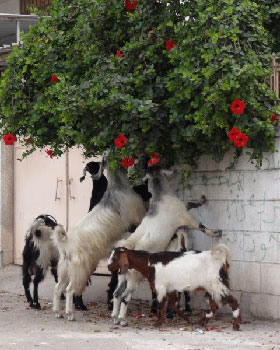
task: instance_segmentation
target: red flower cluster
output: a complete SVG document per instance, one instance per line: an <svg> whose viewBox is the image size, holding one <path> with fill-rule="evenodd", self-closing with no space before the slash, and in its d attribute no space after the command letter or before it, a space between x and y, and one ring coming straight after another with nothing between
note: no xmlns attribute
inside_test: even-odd
<svg viewBox="0 0 280 350"><path fill-rule="evenodd" d="M165 44L166 48L166 50L167 52L176 47L175 46L175 45L171 39L167 40Z"/></svg>
<svg viewBox="0 0 280 350"><path fill-rule="evenodd" d="M14 134L9 133L9 134L3 136L3 138L5 145L12 145L14 144L16 140L16 136L12 135Z"/></svg>
<svg viewBox="0 0 280 350"><path fill-rule="evenodd" d="M127 140L127 139L124 135L120 134L117 139L116 138L114 142L118 149L121 149L125 144Z"/></svg>
<svg viewBox="0 0 280 350"><path fill-rule="evenodd" d="M234 146L238 148L242 148L245 147L248 141L248 137L246 134L242 133L240 133L239 129L235 127L233 127L231 131L232 132L229 132L227 136L228 136L230 142L234 142Z"/></svg>
<svg viewBox="0 0 280 350"><path fill-rule="evenodd" d="M276 114L273 114L270 120L272 124L278 117L279 116L275 113Z"/></svg>
<svg viewBox="0 0 280 350"><path fill-rule="evenodd" d="M138 0L134 0L132 3L130 0L125 0L125 6L128 12L132 11L130 10L135 10L138 3Z"/></svg>
<svg viewBox="0 0 280 350"><path fill-rule="evenodd" d="M45 152L48 154L51 159L53 159L53 154L51 150L49 149L48 148Z"/></svg>
<svg viewBox="0 0 280 350"><path fill-rule="evenodd" d="M51 81L52 83L56 83L58 81L58 77L56 75L52 75L51 77Z"/></svg>
<svg viewBox="0 0 280 350"><path fill-rule="evenodd" d="M160 159L158 155L156 153L150 152L150 156L153 157L146 163L150 166L152 166L156 164L160 161Z"/></svg>
<svg viewBox="0 0 280 350"><path fill-rule="evenodd" d="M135 158L134 157L128 158L130 157L124 157L121 161L122 166L125 168L127 168L133 165L135 161Z"/></svg>
<svg viewBox="0 0 280 350"><path fill-rule="evenodd" d="M230 107L233 114L243 114L244 110L246 106L245 102L238 99L235 99L231 105Z"/></svg>
<svg viewBox="0 0 280 350"><path fill-rule="evenodd" d="M123 55L120 50L117 50L117 55L120 59L121 57L122 59Z"/></svg>

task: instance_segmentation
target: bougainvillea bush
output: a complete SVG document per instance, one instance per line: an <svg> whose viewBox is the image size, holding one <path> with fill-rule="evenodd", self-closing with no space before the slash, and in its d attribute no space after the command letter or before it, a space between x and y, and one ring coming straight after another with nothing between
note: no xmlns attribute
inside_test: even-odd
<svg viewBox="0 0 280 350"><path fill-rule="evenodd" d="M27 146L27 153L39 148L45 148L53 156L58 156L71 146L81 146L87 156L101 154L110 148L110 163L112 167L129 167L133 164L155 164L163 160L167 166L185 163L195 166L201 155L209 155L219 162L232 147L238 156L244 151L249 152L252 158L260 162L264 151L274 151L274 138L279 110L276 99L269 86L271 59L272 52L268 33L264 28L263 9L254 2L247 0L198 0L194 1L136 0L54 0L49 18L44 18L25 35L23 47L14 49L9 58L9 67L2 78L0 89L2 135L11 134Z"/></svg>

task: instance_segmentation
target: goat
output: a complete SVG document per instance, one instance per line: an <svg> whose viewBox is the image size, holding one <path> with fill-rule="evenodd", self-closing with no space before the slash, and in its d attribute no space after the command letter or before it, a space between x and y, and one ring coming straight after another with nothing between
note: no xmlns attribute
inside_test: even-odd
<svg viewBox="0 0 280 350"><path fill-rule="evenodd" d="M221 235L221 231L212 231L208 229L203 225L192 218L188 213L184 204L171 190L169 186L168 181L164 173L159 166L153 166L148 168L145 180L148 179L149 191L152 195L148 212L133 234L130 235L128 239L117 242L116 247L121 246L131 249L141 249L146 250L152 253L165 250L178 227L185 226L196 230L200 230L211 237ZM114 303L112 315L115 324L119 324L123 326L127 325L126 315L128 304L131 298L132 293L142 279L141 275L134 271L122 276L119 280L118 286L114 294Z"/></svg>
<svg viewBox="0 0 280 350"><path fill-rule="evenodd" d="M49 266L56 282L57 282L57 265L59 256L57 248L52 244L51 237L53 230L57 225L57 220L50 215L40 215L35 218L26 234L25 241L25 245L22 253L23 257L22 273L23 277L23 284L27 301L30 305L31 308L40 309L41 307L38 301L38 285L45 277ZM31 296L30 289L30 283L33 275L34 276L33 283L33 299Z"/></svg>
<svg viewBox="0 0 280 350"><path fill-rule="evenodd" d="M100 202L103 196L106 191L108 184L107 179L103 173L103 162L98 162L92 161L87 163L83 171L83 175L80 179L80 183L84 181L86 176L86 173L89 172L92 178L93 183L92 194L91 194L89 210L90 211ZM114 272L108 285L109 289L107 291L107 301L108 309L111 310L113 309L113 305L112 301L114 292L118 283L118 274ZM148 202L151 196L148 190L147 182L133 187L134 191L141 196L147 208L148 206ZM84 304L81 296L74 297L75 309L79 308L83 310L87 310L87 308ZM130 227L130 231L133 232L136 227Z"/></svg>
<svg viewBox="0 0 280 350"><path fill-rule="evenodd" d="M98 204L106 191L108 184L108 182L106 178L103 173L103 164L99 162L95 162L94 161L87 163L86 166L83 171L83 175L80 179L80 182L84 181L86 174L87 170L89 172L92 178L93 183L92 194L91 194L89 210L90 212L94 207L94 206Z"/></svg>
<svg viewBox="0 0 280 350"><path fill-rule="evenodd" d="M62 317L60 306L60 297L62 292L66 289L66 313L68 320L74 320L72 297L74 293L81 296L87 281L96 268L100 260L106 258L109 254L117 240L121 238L121 235L127 231L131 225L138 225L145 214L145 210L143 202L140 196L133 191L130 186L127 177L121 172L117 172L112 174L111 170L107 170L108 187L101 201L67 233L65 231L61 225L57 226L54 231L53 239L59 250L58 277L58 282L55 287L54 296L53 309L57 317Z"/></svg>
<svg viewBox="0 0 280 350"><path fill-rule="evenodd" d="M180 226L176 231L172 237L165 251L176 251L185 252L189 249L188 228L185 226ZM198 202L187 202L187 210L189 211L190 209L197 208L201 206L207 202L206 198L203 194ZM184 293L185 305L185 309L190 315L192 311L189 304L190 300L190 294L186 290ZM152 293L152 298L151 313L157 314L158 308L156 294ZM166 315L167 318L173 318L173 313L170 309L168 304ZM181 293L178 293L178 305L180 301Z"/></svg>
<svg viewBox="0 0 280 350"><path fill-rule="evenodd" d="M112 253L108 263L108 270L113 271L120 270L121 275L127 273L129 269L134 269L148 279L151 289L156 293L160 308L159 318L156 324L159 327L164 321L164 306L167 299L169 299L170 307L180 316L187 320L189 317L176 307L177 291L190 291L205 290L209 299L210 307L210 312L204 314L200 322L204 326L214 314L220 304L224 305L229 304L233 311L233 329L238 331L241 320L239 305L236 299L230 294L228 273L229 263L229 250L225 245L221 244L211 250L198 253L192 252L162 252L151 254L146 251L133 250L129 250L125 248L116 248Z"/></svg>

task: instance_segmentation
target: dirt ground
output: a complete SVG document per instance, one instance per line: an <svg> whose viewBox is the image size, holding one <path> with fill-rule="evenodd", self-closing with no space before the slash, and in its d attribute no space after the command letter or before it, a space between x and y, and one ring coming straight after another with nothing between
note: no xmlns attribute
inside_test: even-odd
<svg viewBox="0 0 280 350"><path fill-rule="evenodd" d="M191 324L177 317L160 328L154 328L155 318L149 315L149 302L144 300L133 300L130 308L127 328L113 325L105 303L106 297L106 285L108 281L107 277L98 278L95 287L96 293L91 285L84 298L89 309L87 312L76 311L76 321L70 322L65 319L56 319L52 311L52 294L54 283L50 275L39 287L39 293L42 310L31 310L25 299L21 282L20 268L16 266L10 266L0 270L0 349L53 349L58 350L62 349L73 350L79 349L112 350L142 349L147 350L163 350L168 349L172 350L241 349L263 349L280 350L280 324L275 322L246 318L250 323L242 324L239 332L233 331L230 315L219 314L211 320L206 328L201 328L198 323L199 317L199 311L194 311Z"/></svg>

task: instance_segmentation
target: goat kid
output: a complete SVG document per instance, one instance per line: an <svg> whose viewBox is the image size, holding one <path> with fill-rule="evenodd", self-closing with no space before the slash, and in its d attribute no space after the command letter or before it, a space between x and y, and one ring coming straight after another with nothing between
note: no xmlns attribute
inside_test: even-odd
<svg viewBox="0 0 280 350"><path fill-rule="evenodd" d="M135 232L130 235L128 239L117 242L116 247L125 247L129 249L144 250L153 253L166 250L173 235L180 226L186 226L191 229L200 230L210 237L221 235L221 231L212 231L208 229L203 225L192 218L186 209L185 203L178 198L175 193L171 190L166 176L159 166L153 166L148 169L146 177L148 180L149 191L152 195L150 202L149 210L139 226L136 228ZM142 280L143 276L135 271L129 271L126 275L122 275L119 279L118 286L114 294L114 305L112 314L115 324L119 324L123 326L127 325L126 315L129 301L131 300L132 294Z"/></svg>
<svg viewBox="0 0 280 350"><path fill-rule="evenodd" d="M117 240L127 231L130 226L139 224L145 214L145 210L143 202L140 196L135 193L130 186L127 178L123 173L118 172L113 175L109 169L107 173L108 185L107 190L99 203L67 233L60 224L55 228L53 237L55 244L59 249L58 282L55 287L53 309L57 317L62 317L62 313L60 309L60 297L62 292L66 290L66 313L68 320L74 320L73 307L72 298L74 294L81 295L90 276L92 275L100 261L108 256Z"/></svg>
<svg viewBox="0 0 280 350"><path fill-rule="evenodd" d="M233 329L238 331L241 319L239 305L236 299L230 294L228 273L229 263L229 250L225 245L221 244L211 250L198 253L192 252L181 253L179 252L162 252L151 254L145 251L129 250L125 248L116 248L111 255L108 264L108 270L113 271L120 270L121 275L126 274L129 269L134 269L148 279L151 289L156 293L160 308L159 319L156 325L159 326L164 322L164 308L166 300L169 299L170 307L180 316L187 320L189 317L176 307L177 291L187 291L191 292L199 290L205 290L209 299L210 307L210 311L204 314L200 322L203 327L214 314L220 304L224 305L228 304L233 309Z"/></svg>
<svg viewBox="0 0 280 350"><path fill-rule="evenodd" d="M59 255L57 248L52 244L51 237L53 230L57 225L57 220L50 215L44 215L42 214L35 218L28 231L25 238L25 245L22 253L23 257L22 273L23 277L23 284L27 301L30 303L30 307L36 309L40 309L41 307L38 301L38 285L45 277L49 266L56 282L57 282L57 266ZM33 284L33 299L30 292L30 283L32 279L34 275Z"/></svg>

